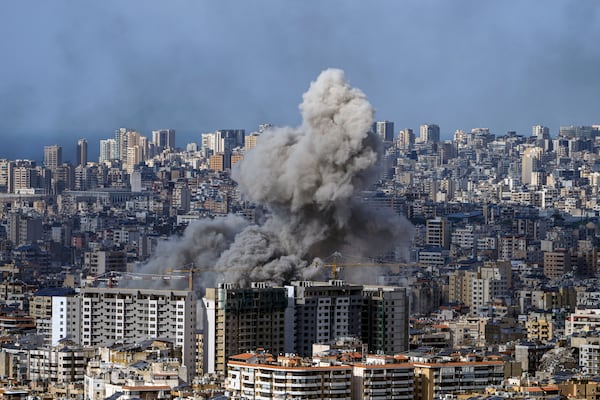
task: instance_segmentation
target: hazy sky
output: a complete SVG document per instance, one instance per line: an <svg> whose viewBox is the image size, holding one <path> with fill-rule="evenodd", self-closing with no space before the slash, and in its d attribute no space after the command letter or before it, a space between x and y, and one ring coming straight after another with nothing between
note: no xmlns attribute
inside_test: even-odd
<svg viewBox="0 0 600 400"><path fill-rule="evenodd" d="M377 118L395 121L396 130L429 122L439 124L446 139L457 129L488 127L498 135L512 129L529 136L532 124L547 124L554 136L560 125L600 123L600 2L583 0L563 1L362 0L144 1L33 0L0 2L0 157L41 159L43 145L62 144L68 160L79 137L88 137L92 157L96 157L99 138L112 137L114 129L125 125L148 135L153 128L176 128L178 146L199 139L199 133L222 128L243 128L250 132L265 121L278 125L298 125L300 97L323 68L343 68L350 83L362 89L377 110Z"/></svg>

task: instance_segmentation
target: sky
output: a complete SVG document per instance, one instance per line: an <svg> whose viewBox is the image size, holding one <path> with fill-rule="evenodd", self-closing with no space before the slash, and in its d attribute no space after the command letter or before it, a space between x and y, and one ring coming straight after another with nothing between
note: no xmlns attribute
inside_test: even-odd
<svg viewBox="0 0 600 400"><path fill-rule="evenodd" d="M600 55L600 3L595 0L484 1L448 0L252 0L94 1L88 0L0 1L0 158L43 158L43 145L62 144L65 160L73 159L77 138L88 138L91 158L97 157L99 139L111 137L118 127L131 127L150 137L153 129L176 128L178 147L199 139L201 133L237 127L253 132L262 123L293 126L301 123L298 107L304 93L322 70L330 67L343 69L350 83L364 91L376 111L376 119L394 121L396 131L407 126L417 131L421 123L438 123L444 139L450 139L454 130L487 127L498 136L512 130L530 136L532 124L547 125L554 136L561 125L588 125L599 123Z"/></svg>

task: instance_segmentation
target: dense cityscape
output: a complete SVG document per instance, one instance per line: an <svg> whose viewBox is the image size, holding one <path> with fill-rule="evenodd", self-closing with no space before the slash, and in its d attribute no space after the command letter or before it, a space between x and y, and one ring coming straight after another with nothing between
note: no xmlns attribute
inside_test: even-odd
<svg viewBox="0 0 600 400"><path fill-rule="evenodd" d="M266 123L253 130L225 129L199 134L197 143L177 144L175 129L156 129L148 137L132 128L120 128L100 143L99 160L88 160L89 141L78 139L75 163L66 162L61 145L43 145L43 163L22 159L0 159L0 288L1 314L0 375L3 398L122 399L192 399L196 398L313 399L598 398L600 365L600 291L598 287L600 126L562 126L557 133L540 124L528 132L495 133L486 128L455 131L451 140L442 140L442 128L434 123L399 130L393 121L373 121L374 112L362 93L346 84L341 71L327 70L310 87L300 108L304 122L300 128L279 128Z"/></svg>

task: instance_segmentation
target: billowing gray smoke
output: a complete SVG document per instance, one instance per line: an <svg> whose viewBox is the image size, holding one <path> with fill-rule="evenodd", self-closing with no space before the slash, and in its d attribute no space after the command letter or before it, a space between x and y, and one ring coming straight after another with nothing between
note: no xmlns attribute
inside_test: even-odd
<svg viewBox="0 0 600 400"><path fill-rule="evenodd" d="M297 128L277 128L268 130L261 135L257 144L233 170L232 177L238 184L243 196L268 210L266 219L261 225L247 225L233 217L199 222L188 227L182 240L171 242L159 249L157 258L143 269L147 271L178 266L192 262L199 266L213 265L225 282L236 282L243 286L253 281L265 281L280 284L289 280L314 278L318 270L309 266L311 258L351 249L353 255L376 256L407 243L411 224L390 212L376 211L367 207L354 197L378 176L378 161L381 154L381 144L377 136L371 132L374 112L364 94L347 83L342 70L330 69L321 73L304 95L300 108L304 122Z"/></svg>

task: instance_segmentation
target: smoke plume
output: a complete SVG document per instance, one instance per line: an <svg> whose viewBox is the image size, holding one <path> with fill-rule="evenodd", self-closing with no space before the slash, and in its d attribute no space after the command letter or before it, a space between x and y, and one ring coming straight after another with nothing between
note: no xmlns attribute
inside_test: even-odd
<svg viewBox="0 0 600 400"><path fill-rule="evenodd" d="M244 197L268 210L266 220L261 224L248 225L234 217L199 222L188 227L182 239L165 244L159 249L157 258L144 267L145 271L182 265L193 262L198 266L212 266L225 282L234 282L246 287L251 281L263 281L281 284L292 279L311 279L323 272L309 265L313 258L347 250L363 256L378 256L407 242L411 227L410 223L391 212L370 209L355 196L373 183L379 174L378 163L381 153L381 144L376 134L371 131L374 115L373 109L363 93L347 83L342 70L330 69L321 73L304 95L300 109L303 121L300 127L271 128L260 136L257 146L246 154L244 159L235 166L232 175Z"/></svg>

